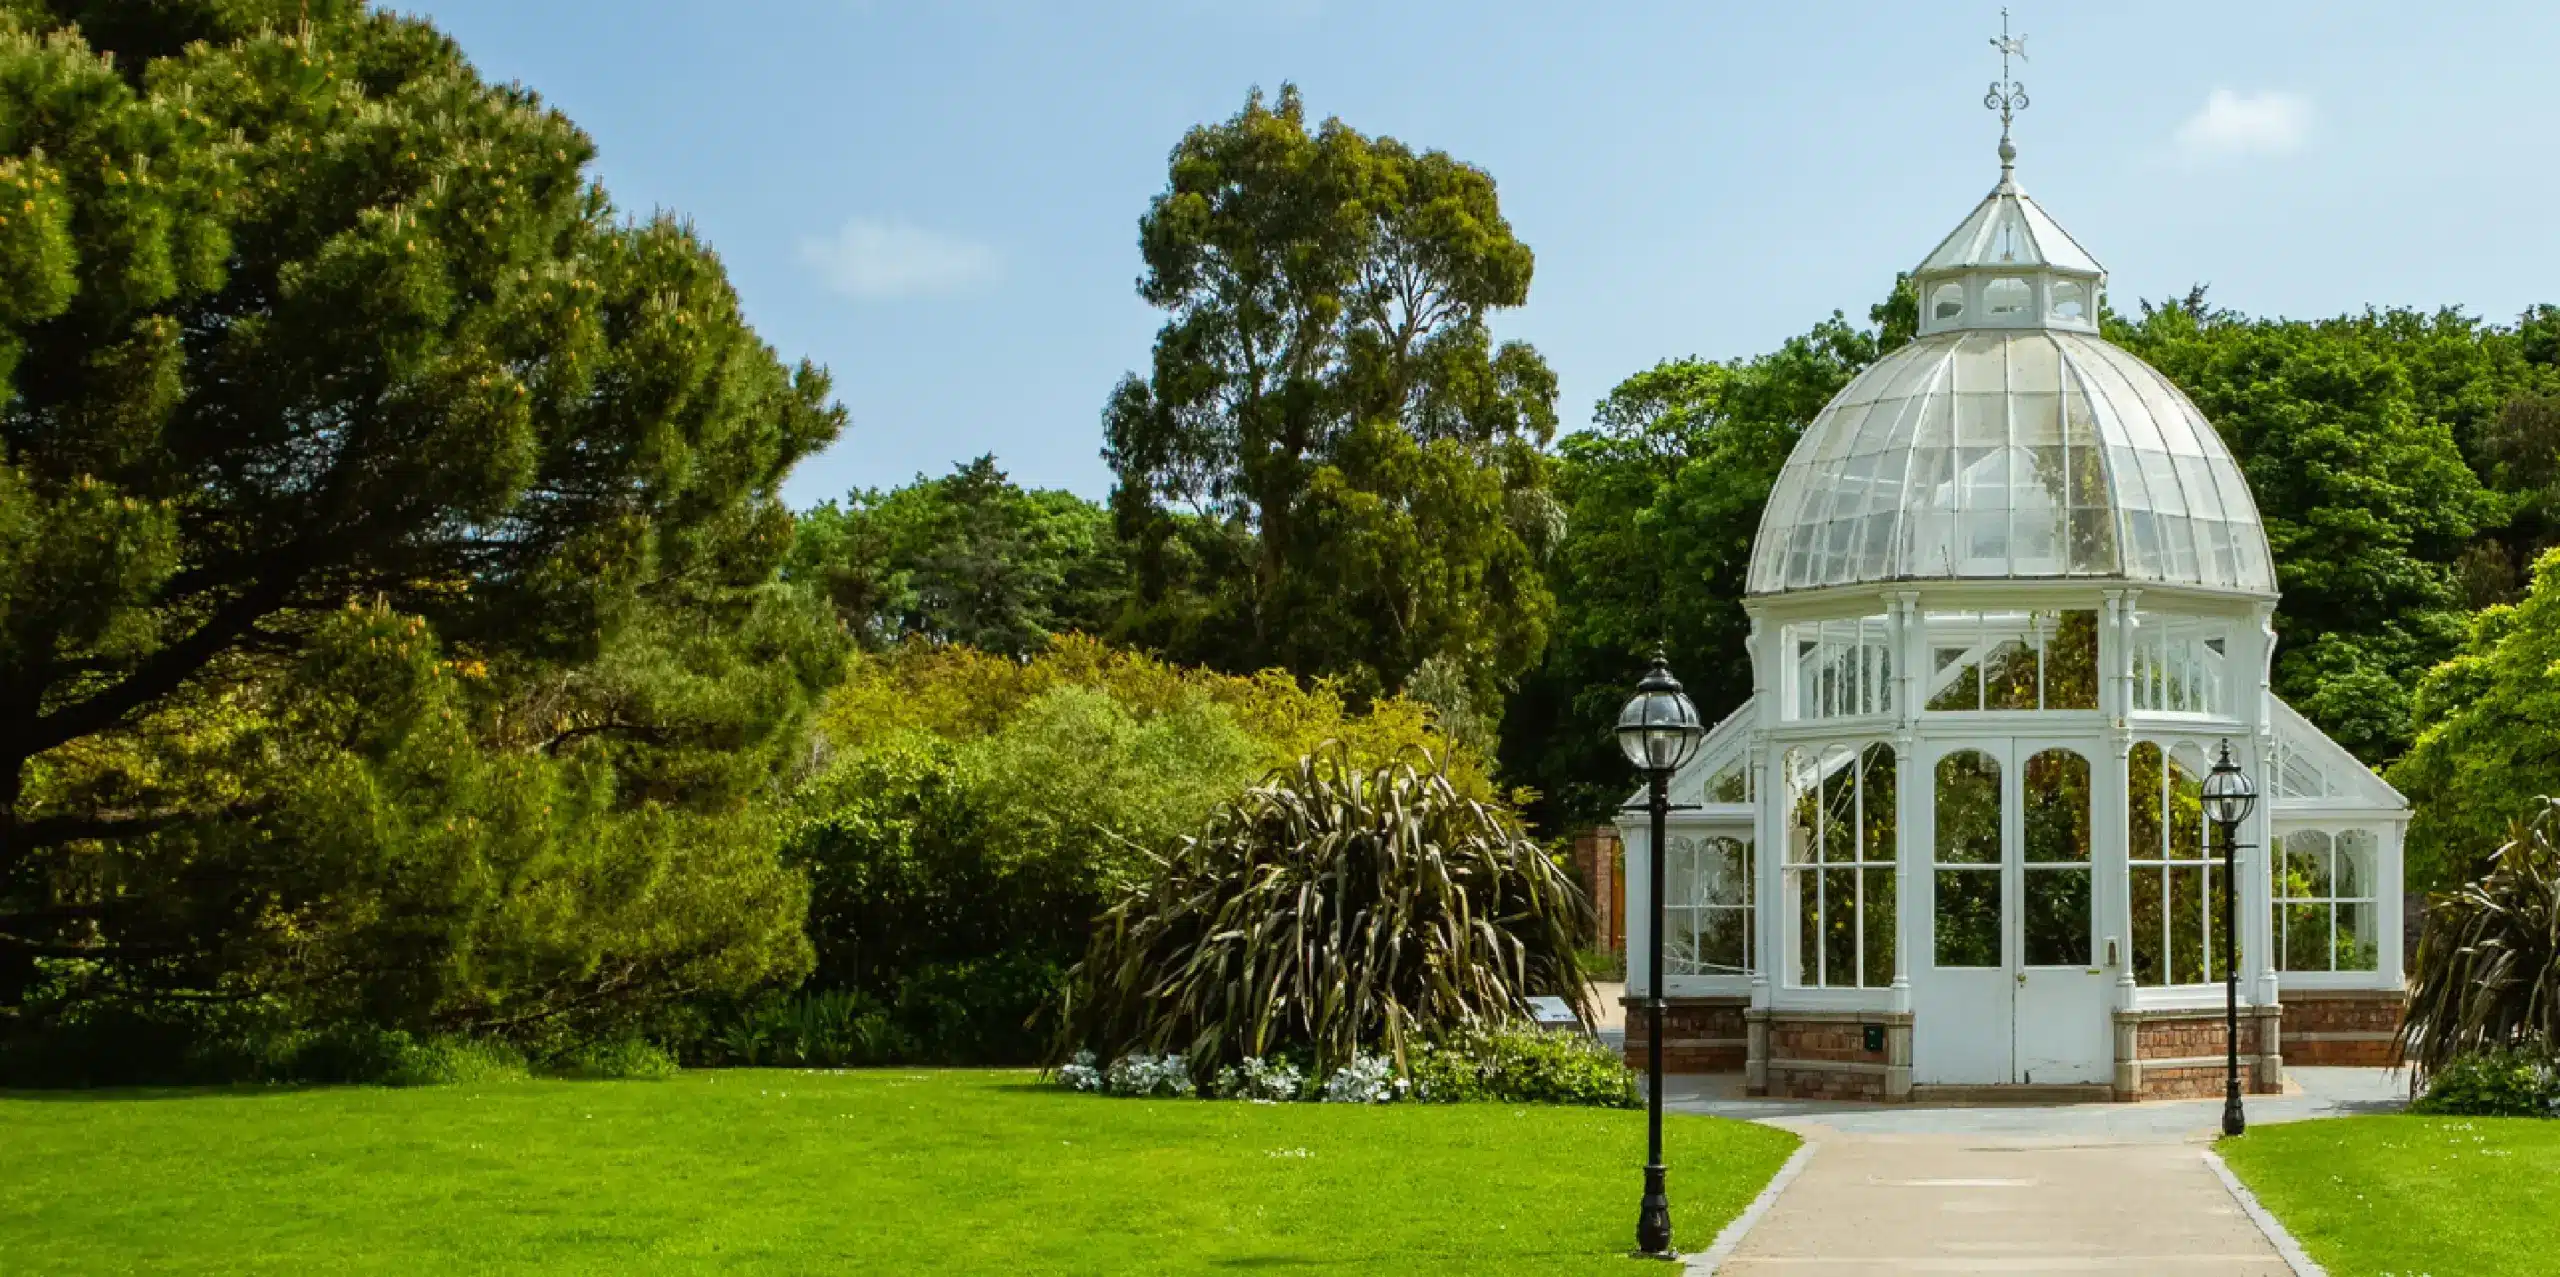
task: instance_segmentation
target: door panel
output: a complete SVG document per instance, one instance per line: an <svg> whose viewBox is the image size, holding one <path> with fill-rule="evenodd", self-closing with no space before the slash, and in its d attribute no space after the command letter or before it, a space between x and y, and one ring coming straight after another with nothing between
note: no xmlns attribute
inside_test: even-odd
<svg viewBox="0 0 2560 1277"><path fill-rule="evenodd" d="M1915 1014L1914 1081L1925 1084L1982 1085L2008 1082L2013 1074L2012 996L2007 920L2014 898L2006 862L2005 776L2009 770L1993 750L1953 749L1931 763L1932 817L1929 823L1929 941L1912 965Z"/></svg>
<svg viewBox="0 0 2560 1277"><path fill-rule="evenodd" d="M2089 746L2018 738L1948 747L1933 760L1926 941L1912 965L1915 1020L1914 1081L1922 1084L2103 1083L2113 1074L2107 979L2094 964L2095 830Z"/></svg>

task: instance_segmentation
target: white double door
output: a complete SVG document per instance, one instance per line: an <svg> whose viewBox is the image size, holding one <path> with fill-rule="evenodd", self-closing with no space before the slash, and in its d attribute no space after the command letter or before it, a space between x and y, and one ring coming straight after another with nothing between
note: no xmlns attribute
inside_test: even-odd
<svg viewBox="0 0 2560 1277"><path fill-rule="evenodd" d="M1914 1082L1947 1085L2107 1083L2113 1076L2108 980L2098 959L2094 921L2099 897L2095 788L2097 750L2090 744L2020 737L1940 744L1929 757L1930 812L1920 831L1926 850L1915 902L1922 922L1913 972Z"/></svg>

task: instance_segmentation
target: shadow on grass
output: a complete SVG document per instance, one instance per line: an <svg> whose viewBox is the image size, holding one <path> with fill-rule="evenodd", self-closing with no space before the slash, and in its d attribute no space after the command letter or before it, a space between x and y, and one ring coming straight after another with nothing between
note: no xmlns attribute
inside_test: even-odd
<svg viewBox="0 0 2560 1277"><path fill-rule="evenodd" d="M358 1084L287 1083L266 1084L240 1083L184 1086L119 1086L84 1088L0 1088L0 1102L78 1103L157 1102L218 1098L279 1098L331 1091L382 1091L420 1088L397 1088Z"/></svg>

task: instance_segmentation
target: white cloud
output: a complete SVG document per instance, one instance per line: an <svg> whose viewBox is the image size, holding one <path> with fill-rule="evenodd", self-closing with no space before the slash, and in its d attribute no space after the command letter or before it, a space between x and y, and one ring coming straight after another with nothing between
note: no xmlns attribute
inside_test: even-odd
<svg viewBox="0 0 2560 1277"><path fill-rule="evenodd" d="M802 238L799 247L801 260L837 291L858 299L867 299L954 294L974 290L996 282L1003 270L995 249L979 243L895 220L855 217L829 236Z"/></svg>
<svg viewBox="0 0 2560 1277"><path fill-rule="evenodd" d="M2211 93L2202 109L2187 119L2177 130L2176 142L2189 159L2208 160L2287 154L2300 148L2309 133L2312 114L2310 101L2302 95L2273 90L2245 93L2219 88Z"/></svg>

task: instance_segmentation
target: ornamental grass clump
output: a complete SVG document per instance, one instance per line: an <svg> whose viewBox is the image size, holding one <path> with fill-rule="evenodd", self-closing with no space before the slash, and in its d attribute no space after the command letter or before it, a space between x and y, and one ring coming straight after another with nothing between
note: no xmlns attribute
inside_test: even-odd
<svg viewBox="0 0 2560 1277"><path fill-rule="evenodd" d="M1589 1017L1573 939L1586 905L1573 882L1502 807L1465 796L1429 754L1363 769L1338 746L1318 750L1216 812L1200 834L1185 839L1101 916L1084 958L1071 972L1057 1057L1088 1049L1101 1059L1179 1052L1203 1081L1248 1058L1290 1054L1327 1080L1367 1055L1384 1057L1392 1074L1409 1072L1411 1050L1424 1041L1520 1021L1532 995L1559 994Z"/></svg>
<svg viewBox="0 0 2560 1277"><path fill-rule="evenodd" d="M2560 818L2560 799L2543 797L2532 817L2513 826L2509 841L2493 854L2485 877L2432 899L2418 950L2411 995L2398 1036L2401 1052L2427 1076L2463 1057L2521 1047L2546 1051L2560 1040L2560 848L2553 843L2553 823Z"/></svg>

